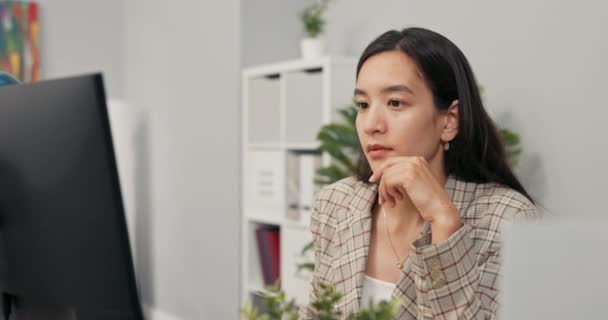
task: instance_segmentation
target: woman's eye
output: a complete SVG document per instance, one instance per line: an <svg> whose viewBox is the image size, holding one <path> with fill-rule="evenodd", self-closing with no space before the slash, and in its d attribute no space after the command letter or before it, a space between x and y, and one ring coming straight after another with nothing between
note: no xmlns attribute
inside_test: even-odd
<svg viewBox="0 0 608 320"><path fill-rule="evenodd" d="M393 99L391 99L388 104L393 107L399 107L404 105L405 104L401 101Z"/></svg>
<svg viewBox="0 0 608 320"><path fill-rule="evenodd" d="M358 102L356 103L358 108L361 109L366 109L368 106L369 105L365 102Z"/></svg>

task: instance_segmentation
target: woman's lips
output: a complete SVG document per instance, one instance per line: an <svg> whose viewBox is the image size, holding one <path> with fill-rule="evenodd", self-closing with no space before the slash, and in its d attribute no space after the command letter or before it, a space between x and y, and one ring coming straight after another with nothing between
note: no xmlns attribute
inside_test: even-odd
<svg viewBox="0 0 608 320"><path fill-rule="evenodd" d="M393 150L389 148L383 148L381 149L373 149L368 152L369 157L374 158L381 158L385 156Z"/></svg>

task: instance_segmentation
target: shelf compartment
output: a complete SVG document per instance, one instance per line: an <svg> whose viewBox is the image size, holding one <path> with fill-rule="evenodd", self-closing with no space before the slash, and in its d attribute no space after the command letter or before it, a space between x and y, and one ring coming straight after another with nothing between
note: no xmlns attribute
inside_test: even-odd
<svg viewBox="0 0 608 320"><path fill-rule="evenodd" d="M286 170L286 200L287 210L285 218L285 222L293 225L309 226L311 217L314 195L319 189L315 184L316 171L321 167L322 158L320 153L312 151L287 151Z"/></svg>
<svg viewBox="0 0 608 320"><path fill-rule="evenodd" d="M246 151L246 160L249 167L245 172L244 211L254 213L259 216L276 221L280 221L283 217L285 198L285 182L284 167L285 157L283 151L269 150Z"/></svg>
<svg viewBox="0 0 608 320"><path fill-rule="evenodd" d="M302 144L311 145L316 142L316 136L323 122L323 101L322 97L323 89L323 70L308 72L304 71L296 72L290 72L285 74L285 81L286 85L285 92L285 140L286 144Z"/></svg>
<svg viewBox="0 0 608 320"><path fill-rule="evenodd" d="M281 113L280 114L281 97L280 86L281 76L268 76L263 77L248 79L246 83L246 91L248 94L246 113L248 129L248 143L255 144L279 143L281 139L280 121Z"/></svg>

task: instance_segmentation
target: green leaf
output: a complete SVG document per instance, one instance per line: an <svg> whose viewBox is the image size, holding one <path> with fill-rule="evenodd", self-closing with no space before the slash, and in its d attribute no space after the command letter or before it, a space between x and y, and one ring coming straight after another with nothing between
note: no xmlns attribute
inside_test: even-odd
<svg viewBox="0 0 608 320"><path fill-rule="evenodd" d="M516 145L520 143L520 138L518 135L507 129L501 129L501 132L502 138L505 144L510 146L512 145Z"/></svg>
<svg viewBox="0 0 608 320"><path fill-rule="evenodd" d="M355 125L358 109L355 104L354 98L352 104L343 109L337 110L344 123L332 123L321 127L317 135L317 139L320 143L319 152L326 153L332 158L330 165L317 171L317 175L315 179L315 184L322 186L328 184L333 183L339 180L353 175L355 170L355 157L360 145Z"/></svg>
<svg viewBox="0 0 608 320"><path fill-rule="evenodd" d="M321 282L317 300L312 303L313 308L315 308L319 315L317 319L331 320L335 320L339 319L342 313L338 311L334 311L334 306L342 297L341 293L336 291L331 284L327 283L322 283Z"/></svg>
<svg viewBox="0 0 608 320"><path fill-rule="evenodd" d="M359 142L357 133L354 125L346 124L338 124L334 123L323 126L317 135L317 140L323 143L324 142L332 141L338 143L343 147L353 149L357 149L359 146Z"/></svg>
<svg viewBox="0 0 608 320"><path fill-rule="evenodd" d="M515 168L518 165L520 156L522 152L522 148L520 145L520 139L519 135L507 129L503 128L500 130L501 138L503 142L505 149L508 163L511 168Z"/></svg>
<svg viewBox="0 0 608 320"><path fill-rule="evenodd" d="M314 244L313 242L309 242L308 244L304 246L301 252L301 255L304 255L309 251L313 249L314 249Z"/></svg>
<svg viewBox="0 0 608 320"><path fill-rule="evenodd" d="M358 108L355 106L350 106L343 109L340 109L338 112L342 117L345 122L353 127L355 127L356 119L358 112ZM353 104L357 102L353 100Z"/></svg>
<svg viewBox="0 0 608 320"><path fill-rule="evenodd" d="M310 262L308 263L303 263L297 264L297 270L298 272L302 270L302 269L310 271L314 271L314 263Z"/></svg>
<svg viewBox="0 0 608 320"><path fill-rule="evenodd" d="M334 160L335 160L348 170L351 171L355 168L351 158L347 155L339 148L339 144L335 142L327 141L321 145L319 149L330 154Z"/></svg>
<svg viewBox="0 0 608 320"><path fill-rule="evenodd" d="M257 313L258 312L257 308L253 307L252 307L250 303L246 303L240 310L241 311L242 319L249 320L255 320L258 318Z"/></svg>
<svg viewBox="0 0 608 320"><path fill-rule="evenodd" d="M391 320L395 318L397 310L401 304L400 300L394 299L389 301L383 300L378 303L371 304L369 308L363 309L357 314L353 314L349 319L358 320Z"/></svg>
<svg viewBox="0 0 608 320"><path fill-rule="evenodd" d="M334 163L326 167L321 168L317 170L316 174L315 183L318 185L326 185L340 180L349 176L350 176L350 171L348 171L338 165Z"/></svg>
<svg viewBox="0 0 608 320"><path fill-rule="evenodd" d="M355 152L359 147L359 142L355 126L354 125L346 124L334 124L336 123L323 126L317 135L317 139L320 143L319 151L328 153L332 158L340 163L351 172L354 170L354 156Z"/></svg>

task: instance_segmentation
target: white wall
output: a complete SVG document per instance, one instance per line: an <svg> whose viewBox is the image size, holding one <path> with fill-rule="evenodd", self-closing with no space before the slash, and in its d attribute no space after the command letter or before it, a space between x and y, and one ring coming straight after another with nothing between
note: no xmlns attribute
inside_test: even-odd
<svg viewBox="0 0 608 320"><path fill-rule="evenodd" d="M299 0L265 0L249 1L243 0L241 4L242 17L241 22L242 63L243 67L289 59L296 59L300 56L299 43L300 35L304 35L302 25L299 18L299 12L306 6L307 2Z"/></svg>
<svg viewBox="0 0 608 320"><path fill-rule="evenodd" d="M126 98L129 103L144 109L147 116L137 157L141 168L138 173L135 227L137 270L141 286L144 303L152 305L161 314L171 315L178 319L237 319L239 306L238 274L239 212L239 150L240 124L239 120L240 18L240 6L237 0L215 2L211 8L208 2L193 0L168 1L154 0L131 0L126 2L125 65Z"/></svg>
<svg viewBox="0 0 608 320"><path fill-rule="evenodd" d="M38 0L40 10L41 79L45 79L61 77L85 73L102 72L108 97L121 98L124 94L124 33L125 13L123 0L83 0L79 1L71 0Z"/></svg>

